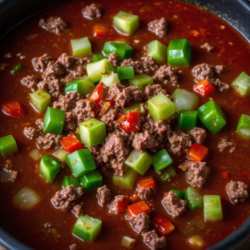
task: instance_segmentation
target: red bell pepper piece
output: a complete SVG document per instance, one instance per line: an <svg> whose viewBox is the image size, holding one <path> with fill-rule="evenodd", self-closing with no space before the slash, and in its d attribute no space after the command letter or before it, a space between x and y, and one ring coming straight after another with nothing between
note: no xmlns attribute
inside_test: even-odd
<svg viewBox="0 0 250 250"><path fill-rule="evenodd" d="M229 175L227 171L223 171L222 174L223 178L225 179L229 179Z"/></svg>
<svg viewBox="0 0 250 250"><path fill-rule="evenodd" d="M189 159L190 158L193 159L195 161L202 161L205 157L208 151L208 150L209 149L204 146L200 144L196 143L192 145L187 155Z"/></svg>
<svg viewBox="0 0 250 250"><path fill-rule="evenodd" d="M17 117L21 118L20 117L24 116L25 113L23 108L21 104L17 101L7 101L2 104L2 109L4 113L11 116Z"/></svg>
<svg viewBox="0 0 250 250"><path fill-rule="evenodd" d="M139 200L139 196L136 194L134 194L134 195L130 197L131 204L132 203L134 203L138 201Z"/></svg>
<svg viewBox="0 0 250 250"><path fill-rule="evenodd" d="M117 212L118 214L122 213L126 210L128 206L129 198L128 196L125 196L122 201L118 201L117 206Z"/></svg>
<svg viewBox="0 0 250 250"><path fill-rule="evenodd" d="M157 215L153 218L152 222L154 226L161 236L164 236L168 234L174 230L175 228L175 227L168 219L164 217L159 214Z"/></svg>
<svg viewBox="0 0 250 250"><path fill-rule="evenodd" d="M120 122L120 126L124 131L128 133L135 132L139 131L140 127L140 114L137 112L130 112L121 116L118 120Z"/></svg>
<svg viewBox="0 0 250 250"><path fill-rule="evenodd" d="M205 79L195 85L194 86L194 91L202 95L202 96L206 96L207 97L215 94L217 91L215 87L213 87L207 79Z"/></svg>
<svg viewBox="0 0 250 250"><path fill-rule="evenodd" d="M154 178L150 176L151 177L148 177L139 181L138 184L141 188L142 187L146 188L150 187L154 188L155 186L155 182Z"/></svg>
<svg viewBox="0 0 250 250"><path fill-rule="evenodd" d="M95 25L94 28L94 36L97 37L110 37L114 34L113 33L112 31L107 29L105 26L99 25Z"/></svg>
<svg viewBox="0 0 250 250"><path fill-rule="evenodd" d="M145 201L141 201L136 203L135 203L129 206L128 207L128 211L127 209L128 216L132 216L134 217L141 213L143 213L143 212L149 215L150 211L150 207L148 205Z"/></svg>
<svg viewBox="0 0 250 250"><path fill-rule="evenodd" d="M75 134L70 134L70 135L61 141L61 144L65 149L66 150L70 153L71 153L77 150L83 149L83 146L76 136Z"/></svg>

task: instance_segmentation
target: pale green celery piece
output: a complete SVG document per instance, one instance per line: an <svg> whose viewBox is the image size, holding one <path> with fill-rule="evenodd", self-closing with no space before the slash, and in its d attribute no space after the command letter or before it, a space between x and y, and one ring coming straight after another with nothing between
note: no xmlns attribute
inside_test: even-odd
<svg viewBox="0 0 250 250"><path fill-rule="evenodd" d="M78 57L84 57L92 53L91 44L89 41L88 37L85 37L83 38L71 40L71 43L73 54Z"/></svg>
<svg viewBox="0 0 250 250"><path fill-rule="evenodd" d="M117 73L111 72L111 74L105 74L103 75L101 80L99 81L102 82L103 82L105 86L110 87L115 83L121 84L120 83L120 81L118 77Z"/></svg>
<svg viewBox="0 0 250 250"><path fill-rule="evenodd" d="M133 79L128 79L130 85L132 86L139 87L137 88L143 91L145 90L146 86L151 85L155 84L154 83L154 82L153 78L145 74L140 74L136 75Z"/></svg>
<svg viewBox="0 0 250 250"><path fill-rule="evenodd" d="M44 112L50 103L51 97L52 96L45 91L41 89L38 89L38 90L30 94L30 100L34 107L40 112Z"/></svg>
<svg viewBox="0 0 250 250"><path fill-rule="evenodd" d="M61 148L59 148L55 150L52 155L57 159L62 162L65 162L65 159L66 157L69 153L65 150Z"/></svg>
<svg viewBox="0 0 250 250"><path fill-rule="evenodd" d="M154 40L146 45L147 47L147 56L149 56L153 58L157 63L163 63L167 58L167 46L163 44L156 40Z"/></svg>
<svg viewBox="0 0 250 250"><path fill-rule="evenodd" d="M92 92L95 88L95 86L93 82L88 78L83 78L85 79L78 79L78 81L80 93L81 94L85 96Z"/></svg>
<svg viewBox="0 0 250 250"><path fill-rule="evenodd" d="M242 72L235 80L233 84L232 85L233 87L240 95L245 96L249 96L250 94L250 76L248 75L244 72Z"/></svg>
<svg viewBox="0 0 250 250"><path fill-rule="evenodd" d="M114 175L113 178L113 184L116 186L120 187L122 189L132 189L134 186L136 180L138 176L138 173L133 170L132 168L128 168L124 174L123 176Z"/></svg>
<svg viewBox="0 0 250 250"><path fill-rule="evenodd" d="M221 203L220 196L218 195L205 195L204 198L204 217L205 221L219 221L223 219L223 216Z"/></svg>
<svg viewBox="0 0 250 250"><path fill-rule="evenodd" d="M143 103L138 103L136 104L135 104L124 109L126 113L134 111L138 111L139 113L143 114L145 113L145 109Z"/></svg>
<svg viewBox="0 0 250 250"><path fill-rule="evenodd" d="M122 246L123 246L129 249L132 249L135 243L135 239L131 238L127 236L124 236L122 240Z"/></svg>

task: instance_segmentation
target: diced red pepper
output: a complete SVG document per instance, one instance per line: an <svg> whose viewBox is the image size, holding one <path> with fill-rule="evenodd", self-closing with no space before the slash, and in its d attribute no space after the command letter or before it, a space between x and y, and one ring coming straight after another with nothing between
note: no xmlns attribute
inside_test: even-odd
<svg viewBox="0 0 250 250"><path fill-rule="evenodd" d="M139 200L139 196L136 194L134 194L134 195L130 197L130 201L133 203L137 202Z"/></svg>
<svg viewBox="0 0 250 250"><path fill-rule="evenodd" d="M83 146L76 136L75 134L72 134L70 135L61 141L61 144L65 149L66 150L70 153L71 153L77 150L83 149Z"/></svg>
<svg viewBox="0 0 250 250"><path fill-rule="evenodd" d="M122 201L118 201L117 206L117 212L118 214L122 213L126 210L128 206L129 198L128 196L125 196Z"/></svg>
<svg viewBox="0 0 250 250"><path fill-rule="evenodd" d="M140 114L136 112L130 112L121 116L118 120L120 122L120 126L124 131L128 133L135 132L139 131L140 129Z"/></svg>
<svg viewBox="0 0 250 250"><path fill-rule="evenodd" d="M205 157L208 151L208 150L209 149L204 146L200 144L196 143L192 145L187 155L189 159L190 158L193 159L195 161L202 161Z"/></svg>
<svg viewBox="0 0 250 250"><path fill-rule="evenodd" d="M207 96L205 97L211 96L215 94L216 94L217 91L215 87L212 86L208 80L205 79L195 85L194 86L194 91L202 95L203 96Z"/></svg>
<svg viewBox="0 0 250 250"><path fill-rule="evenodd" d="M229 175L227 171L223 171L222 174L223 178L225 179L229 179Z"/></svg>
<svg viewBox="0 0 250 250"><path fill-rule="evenodd" d="M107 29L105 26L101 25L95 25L94 28L94 36L97 37L110 37L114 34L113 33L112 31Z"/></svg>
<svg viewBox="0 0 250 250"><path fill-rule="evenodd" d="M155 182L154 178L150 176L151 177L147 177L143 179L138 182L138 185L141 187L147 188L150 187L154 188L155 186Z"/></svg>
<svg viewBox="0 0 250 250"><path fill-rule="evenodd" d="M155 216L152 221L153 224L156 229L161 236L164 236L168 234L174 230L175 228L175 227L168 219L164 217L159 214Z"/></svg>
<svg viewBox="0 0 250 250"><path fill-rule="evenodd" d="M21 104L17 101L7 101L2 104L2 109L4 113L10 115L10 116L19 117L19 118L25 115L24 109L23 108Z"/></svg>
<svg viewBox="0 0 250 250"><path fill-rule="evenodd" d="M132 216L134 217L141 213L143 213L143 212L149 215L150 211L150 207L148 205L145 201L141 201L136 203L135 203L129 206L128 207L128 211L127 209L128 216Z"/></svg>

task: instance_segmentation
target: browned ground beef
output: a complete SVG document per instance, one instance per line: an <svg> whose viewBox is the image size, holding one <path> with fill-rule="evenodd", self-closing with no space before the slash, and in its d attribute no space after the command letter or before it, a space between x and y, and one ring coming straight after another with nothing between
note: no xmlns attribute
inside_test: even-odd
<svg viewBox="0 0 250 250"><path fill-rule="evenodd" d="M43 74L45 79L51 79L49 80L55 79L64 75L65 73L65 69L62 64L58 61L54 62L49 62L46 69Z"/></svg>
<svg viewBox="0 0 250 250"><path fill-rule="evenodd" d="M145 200L146 201L152 199L155 193L155 187L146 187L148 188L142 187L138 187L137 189L138 195L141 200Z"/></svg>
<svg viewBox="0 0 250 250"><path fill-rule="evenodd" d="M175 86L178 82L178 77L176 72L175 69L170 67L171 66L163 65L156 71L154 76L153 77L154 80L157 81L162 82L163 84Z"/></svg>
<svg viewBox="0 0 250 250"><path fill-rule="evenodd" d="M92 101L85 99L80 99L76 104L76 106L74 110L73 111L76 115L77 119L79 123L89 119L95 117L96 104Z"/></svg>
<svg viewBox="0 0 250 250"><path fill-rule="evenodd" d="M226 141L228 140L226 138L222 138L218 145L219 151L222 152L226 149L230 149L229 150L230 153L234 152L235 148L235 147L233 142Z"/></svg>
<svg viewBox="0 0 250 250"><path fill-rule="evenodd" d="M116 196L115 197L115 198L111 203L109 206L109 212L116 214L118 214L117 208L119 207L117 206L119 202L124 202L122 201L126 198L125 197L124 195L118 195Z"/></svg>
<svg viewBox="0 0 250 250"><path fill-rule="evenodd" d="M115 67L120 66L121 62L121 60L119 56L115 53L111 53L108 58L109 62L111 63L112 67L117 68Z"/></svg>
<svg viewBox="0 0 250 250"><path fill-rule="evenodd" d="M51 16L53 17L48 18L46 22L44 19L41 19L39 22L39 26L40 26L44 29L52 33L59 34L63 32L67 26L67 25L61 17L55 17Z"/></svg>
<svg viewBox="0 0 250 250"><path fill-rule="evenodd" d="M60 86L61 88L60 81L58 79L55 79L51 80L47 80L49 81L44 80L39 82L37 86L38 89L42 89L49 93L50 94L55 97L60 97L58 96L62 93L60 93Z"/></svg>
<svg viewBox="0 0 250 250"><path fill-rule="evenodd" d="M73 243L75 244L73 244L69 246L69 250L77 250L77 244Z"/></svg>
<svg viewBox="0 0 250 250"><path fill-rule="evenodd" d="M213 50L214 48L215 47L211 45L206 42L205 44L200 47L203 48L207 50L207 52L209 52Z"/></svg>
<svg viewBox="0 0 250 250"><path fill-rule="evenodd" d="M141 133L136 133L132 142L132 146L138 151L142 152L147 148L154 148L158 147L159 143L156 139L155 136L151 135L148 131L145 131Z"/></svg>
<svg viewBox="0 0 250 250"><path fill-rule="evenodd" d="M149 31L153 32L154 33L161 38L164 38L166 36L167 32L167 21L163 16L161 19L152 21L149 24L148 22L148 27Z"/></svg>
<svg viewBox="0 0 250 250"><path fill-rule="evenodd" d="M66 68L71 68L78 59L77 57L68 55L65 53L63 53L63 54L59 56L58 61L59 62Z"/></svg>
<svg viewBox="0 0 250 250"><path fill-rule="evenodd" d="M189 134L187 134L183 132L178 133L174 132L173 132L171 136L168 137L169 141L171 145L171 149L174 154L179 155L182 153L187 153L189 149L192 145L192 142L190 137Z"/></svg>
<svg viewBox="0 0 250 250"><path fill-rule="evenodd" d="M86 6L83 10L82 8L82 13L84 17L89 19L100 18L101 16L101 8L97 5L94 3L89 6Z"/></svg>
<svg viewBox="0 0 250 250"><path fill-rule="evenodd" d="M54 240L55 242L59 242L58 241L61 236L57 231L56 229L52 227L52 224L47 222L48 223L44 223L44 228L40 231L44 233L49 237L47 238L51 238L49 239Z"/></svg>
<svg viewBox="0 0 250 250"><path fill-rule="evenodd" d="M0 182L13 182L15 181L17 177L18 171L17 171L10 169L5 168L4 170L0 172Z"/></svg>
<svg viewBox="0 0 250 250"><path fill-rule="evenodd" d="M116 107L118 106L114 107L110 107L106 113L101 117L101 120L106 124L106 128L108 132L113 132L114 130L119 128L120 124L117 120L118 118L118 114L120 110L120 107Z"/></svg>
<svg viewBox="0 0 250 250"><path fill-rule="evenodd" d="M104 186L100 187L97 189L97 193L98 203L102 206L103 206L111 201L111 199L112 195L110 191L105 184Z"/></svg>
<svg viewBox="0 0 250 250"><path fill-rule="evenodd" d="M60 142L62 139L62 135L56 135L48 133L44 135L38 137L37 144L41 147L46 150L50 150L49 149L58 147Z"/></svg>
<svg viewBox="0 0 250 250"><path fill-rule="evenodd" d="M144 233L148 231L149 231L151 222L150 221L150 217L145 213L141 213L134 217L130 217L129 220L131 223L135 231L139 234Z"/></svg>
<svg viewBox="0 0 250 250"><path fill-rule="evenodd" d="M149 100L155 96L161 93L165 95L167 95L167 90L162 88L163 87L159 84L153 84L155 85L150 85L145 88L144 97L144 101L148 101Z"/></svg>
<svg viewBox="0 0 250 250"><path fill-rule="evenodd" d="M32 59L32 63L35 70L38 71L44 72L47 67L48 63L50 62L54 62L54 61L51 56L50 57L47 53L45 54L40 57L36 57Z"/></svg>
<svg viewBox="0 0 250 250"><path fill-rule="evenodd" d="M186 172L186 179L190 186L197 188L201 188L205 183L210 173L210 166L209 168L206 164L206 162L200 162L186 161L180 165L188 167L188 169Z"/></svg>
<svg viewBox="0 0 250 250"><path fill-rule="evenodd" d="M83 214L83 209L81 205L80 204L76 204L78 205L73 206L72 210L74 214L78 217Z"/></svg>
<svg viewBox="0 0 250 250"><path fill-rule="evenodd" d="M167 246L166 240L164 236L160 237L159 237L155 231L156 230L152 230L152 231L147 232L143 234L143 242L147 244L150 248L152 250L165 250Z"/></svg>
<svg viewBox="0 0 250 250"><path fill-rule="evenodd" d="M36 138L37 134L37 129L33 127L25 127L23 132L25 136L31 140Z"/></svg>
<svg viewBox="0 0 250 250"><path fill-rule="evenodd" d="M239 181L233 181L231 180L226 186L226 190L228 194L229 198L233 203L244 202L249 196L249 189L248 185L243 182Z"/></svg>
<svg viewBox="0 0 250 250"><path fill-rule="evenodd" d="M198 127L195 127L195 128L189 131L189 134L195 143L197 143L202 144L206 137L207 136L206 132L207 131L203 129Z"/></svg>
<svg viewBox="0 0 250 250"><path fill-rule="evenodd" d="M82 187L75 188L73 185L69 185L68 187L64 188L61 190L56 192L54 197L52 198L52 202L56 208L60 209L62 211L66 211L71 209L72 207L72 202L79 199L83 194L83 192Z"/></svg>
<svg viewBox="0 0 250 250"><path fill-rule="evenodd" d="M31 89L35 90L37 89L37 85L39 81L39 80L36 76L32 75L29 75L27 76L22 79L21 78L21 83L25 86L26 86Z"/></svg>

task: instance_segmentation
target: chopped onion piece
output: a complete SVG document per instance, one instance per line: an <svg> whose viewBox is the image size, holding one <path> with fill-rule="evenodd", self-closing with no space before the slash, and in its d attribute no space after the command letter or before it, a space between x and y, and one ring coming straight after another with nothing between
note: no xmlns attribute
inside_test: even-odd
<svg viewBox="0 0 250 250"><path fill-rule="evenodd" d="M52 155L57 159L62 162L65 162L65 159L66 157L69 153L65 150L61 148L57 148L59 149L56 149Z"/></svg>
<svg viewBox="0 0 250 250"><path fill-rule="evenodd" d="M133 239L127 236L124 236L122 240L122 246L126 247L130 249L133 248L133 247L135 243L135 239Z"/></svg>
<svg viewBox="0 0 250 250"><path fill-rule="evenodd" d="M190 245L198 247L204 247L204 242L202 238L200 237L202 236L196 235L193 236L188 239L188 241L190 244Z"/></svg>
<svg viewBox="0 0 250 250"><path fill-rule="evenodd" d="M111 105L110 102L104 102L104 104L103 104L100 112L99 115L101 117L105 114Z"/></svg>
<svg viewBox="0 0 250 250"><path fill-rule="evenodd" d="M37 161L38 160L40 159L42 155L40 153L38 150L32 150L29 154L29 155L32 159Z"/></svg>
<svg viewBox="0 0 250 250"><path fill-rule="evenodd" d="M185 172L188 168L188 167L184 165L180 165L179 167L181 170Z"/></svg>
<svg viewBox="0 0 250 250"><path fill-rule="evenodd" d="M29 188L25 188L27 187L23 188L14 196L13 201L16 207L21 208L19 209L25 210L29 209L36 205L40 200L40 196L34 191Z"/></svg>

